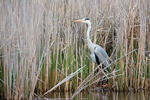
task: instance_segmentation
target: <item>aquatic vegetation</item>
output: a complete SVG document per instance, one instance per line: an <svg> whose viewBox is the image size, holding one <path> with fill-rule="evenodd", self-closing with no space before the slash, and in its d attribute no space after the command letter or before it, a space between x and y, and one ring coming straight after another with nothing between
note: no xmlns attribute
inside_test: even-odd
<svg viewBox="0 0 150 100"><path fill-rule="evenodd" d="M149 18L150 12L150 4L149 0L141 0L141 2L134 0L125 0L127 1L117 0L108 1L100 0L50 0L37 0L24 1L1 0L0 3L0 42L0 92L1 92L0 96L9 98L20 99L31 99L35 96L39 97L58 84L63 80L81 68L84 67L81 72L72 77L56 88L52 91L74 91L83 84L86 88L94 84L98 78L92 74L97 66L98 65L93 64L91 60L89 51L86 42L86 26L78 24L74 24L74 20L79 18L88 17L91 19L92 25L92 40L103 47L109 55L112 62L111 66L112 66L111 72L109 84L114 91L126 91L133 90L137 91L141 89L150 90L150 84L149 78L150 74L150 64L149 57L147 56L150 50L149 40L150 22ZM85 81L89 75L91 80ZM111 77L112 76L118 76L116 77Z"/></svg>

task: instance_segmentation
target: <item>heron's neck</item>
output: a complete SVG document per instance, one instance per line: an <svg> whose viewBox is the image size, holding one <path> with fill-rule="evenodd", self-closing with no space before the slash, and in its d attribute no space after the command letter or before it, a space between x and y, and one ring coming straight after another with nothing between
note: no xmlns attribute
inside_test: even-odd
<svg viewBox="0 0 150 100"><path fill-rule="evenodd" d="M90 38L91 25L91 23L88 23L87 36L87 43L88 47L90 50L91 52L93 48L93 44Z"/></svg>

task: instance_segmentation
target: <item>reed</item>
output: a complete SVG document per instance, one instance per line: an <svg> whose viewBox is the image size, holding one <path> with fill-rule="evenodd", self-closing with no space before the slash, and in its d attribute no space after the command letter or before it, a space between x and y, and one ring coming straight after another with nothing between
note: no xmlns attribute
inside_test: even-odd
<svg viewBox="0 0 150 100"><path fill-rule="evenodd" d="M56 88L55 91L65 91L76 90L80 85L84 83L86 78L93 72L96 66L92 63L89 51L86 45L86 26L73 23L73 20L78 18L89 17L92 22L91 38L95 43L99 44L106 49L113 63L112 72L115 70L120 70L112 75L116 76L123 73L125 74L117 77L111 77L113 78L110 83L114 90L120 91L121 90L133 90L137 91L140 89L150 90L149 80L150 72L149 63L150 63L149 59L146 55L150 50L149 40L148 36L150 28L149 16L150 14L150 4L149 0L104 0L65 0L21 0L23 1L15 0L1 0L0 3L0 76L0 96L9 99L31 99L35 96L42 96L47 91L55 86L70 75L84 66L87 66L82 69L80 73ZM90 84L96 84L94 83L86 82ZM91 86L86 84L86 87ZM97 78L92 81L95 82Z"/></svg>

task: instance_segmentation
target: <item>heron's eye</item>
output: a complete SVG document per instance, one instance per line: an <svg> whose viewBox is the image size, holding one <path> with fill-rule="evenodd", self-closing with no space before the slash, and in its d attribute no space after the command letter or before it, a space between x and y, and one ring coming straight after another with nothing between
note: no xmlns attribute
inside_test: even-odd
<svg viewBox="0 0 150 100"><path fill-rule="evenodd" d="M89 18L85 18L85 20L89 20Z"/></svg>

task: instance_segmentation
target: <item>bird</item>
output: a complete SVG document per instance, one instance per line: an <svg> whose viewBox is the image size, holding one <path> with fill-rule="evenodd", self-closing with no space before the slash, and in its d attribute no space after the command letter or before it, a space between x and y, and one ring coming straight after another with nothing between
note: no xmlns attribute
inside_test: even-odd
<svg viewBox="0 0 150 100"><path fill-rule="evenodd" d="M108 62L109 57L106 51L99 45L92 42L90 38L91 24L91 22L89 18L87 17L84 18L75 20L74 22L77 23L83 23L87 24L88 28L87 29L87 37L85 38L87 38L86 42L87 40L87 45L91 53L91 55L90 55L92 59L93 62L99 65L102 63L102 65L104 65L103 69L105 70L106 69L107 71L110 65L109 60Z"/></svg>

